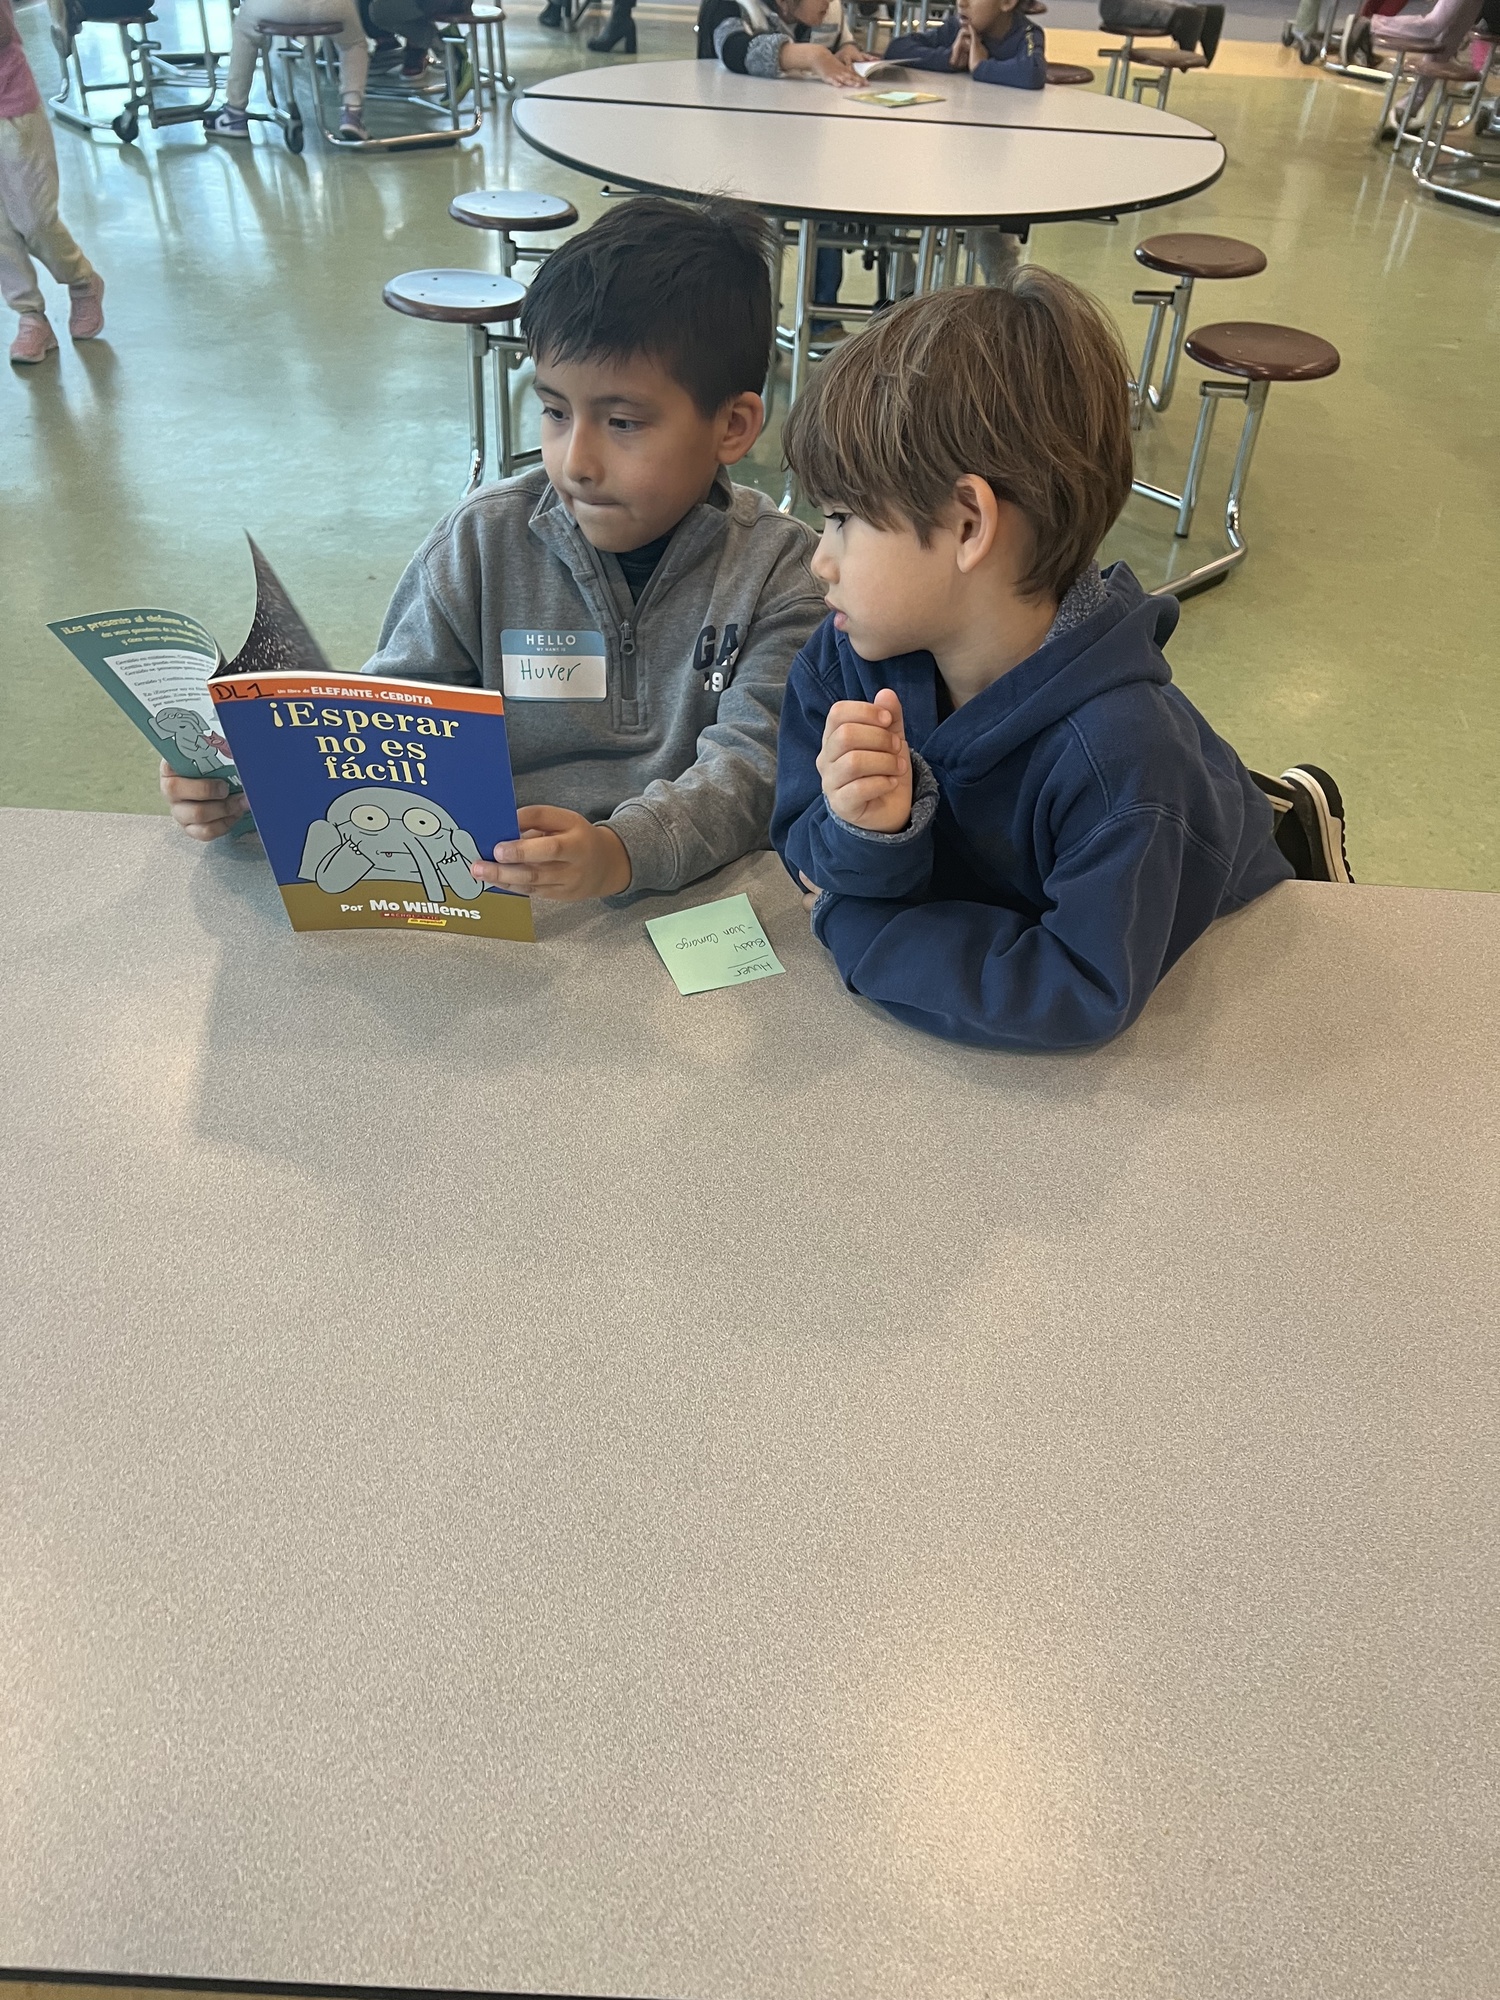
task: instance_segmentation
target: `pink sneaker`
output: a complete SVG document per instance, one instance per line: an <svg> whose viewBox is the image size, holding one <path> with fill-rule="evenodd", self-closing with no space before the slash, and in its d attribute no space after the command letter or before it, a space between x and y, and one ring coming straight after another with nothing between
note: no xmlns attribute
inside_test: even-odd
<svg viewBox="0 0 1500 2000"><path fill-rule="evenodd" d="M75 341L93 338L103 332L104 322L102 303L105 281L97 273L83 285L75 288L70 287L71 305L69 323L70 337Z"/></svg>
<svg viewBox="0 0 1500 2000"><path fill-rule="evenodd" d="M57 350L58 340L45 315L28 313L21 316L17 333L9 352L10 361L14 364L36 364L42 362L48 354Z"/></svg>

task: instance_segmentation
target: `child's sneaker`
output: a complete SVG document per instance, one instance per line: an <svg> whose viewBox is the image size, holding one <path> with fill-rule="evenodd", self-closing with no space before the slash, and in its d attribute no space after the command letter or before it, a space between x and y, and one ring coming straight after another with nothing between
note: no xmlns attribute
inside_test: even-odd
<svg viewBox="0 0 1500 2000"><path fill-rule="evenodd" d="M102 333L104 325L102 302L105 287L102 277L96 273L81 286L70 287L71 304L68 331L75 342L96 337Z"/></svg>
<svg viewBox="0 0 1500 2000"><path fill-rule="evenodd" d="M211 136L248 140L250 136L249 120L245 112L226 105L216 112L208 114L203 121L205 133Z"/></svg>
<svg viewBox="0 0 1500 2000"><path fill-rule="evenodd" d="M372 71L386 71L396 68L404 58L403 45L395 35L379 34L375 39L370 55L369 66Z"/></svg>
<svg viewBox="0 0 1500 2000"><path fill-rule="evenodd" d="M58 341L45 314L26 313L21 316L17 333L9 351L9 359L15 365L31 365L41 363L48 354L57 350Z"/></svg>
<svg viewBox="0 0 1500 2000"><path fill-rule="evenodd" d="M1322 768L1310 764L1290 767L1277 781L1252 773L1258 786L1269 797L1275 817L1274 835L1277 845L1293 867L1297 879L1352 884L1354 879L1347 860L1343 801L1335 780Z"/></svg>
<svg viewBox="0 0 1500 2000"><path fill-rule="evenodd" d="M362 142L368 140L369 134L362 121L362 106L358 104L344 104L341 109L338 130L338 138L342 141Z"/></svg>

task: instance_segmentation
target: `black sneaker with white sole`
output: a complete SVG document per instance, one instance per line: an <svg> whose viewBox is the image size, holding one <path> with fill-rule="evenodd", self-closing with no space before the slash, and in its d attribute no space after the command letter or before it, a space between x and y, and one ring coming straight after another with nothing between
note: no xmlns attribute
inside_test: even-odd
<svg viewBox="0 0 1500 2000"><path fill-rule="evenodd" d="M1302 764L1285 770L1278 781L1252 772L1257 786L1265 793L1273 807L1276 843L1292 866L1297 879L1352 884L1354 880L1346 855L1344 806L1339 788L1329 773L1314 764Z"/></svg>

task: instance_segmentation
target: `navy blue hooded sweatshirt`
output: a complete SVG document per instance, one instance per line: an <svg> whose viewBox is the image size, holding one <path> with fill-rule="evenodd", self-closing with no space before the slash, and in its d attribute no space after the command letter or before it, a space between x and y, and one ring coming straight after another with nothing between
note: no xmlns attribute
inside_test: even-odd
<svg viewBox="0 0 1500 2000"><path fill-rule="evenodd" d="M1101 577L1092 569L1068 594L1042 647L974 698L940 720L936 663L926 651L867 664L828 618L800 652L790 674L781 721L772 841L792 875L804 873L822 890L812 922L848 986L906 1022L954 1040L1010 1050L1049 1050L1103 1043L1135 1019L1162 976L1219 915L1243 906L1293 872L1273 841L1271 807L1232 750L1174 686L1161 646L1178 623L1176 600L1147 596L1123 563ZM815 765L829 709L839 700L871 701L886 686L900 697L913 767L913 808L908 828L893 834L865 833L830 812Z"/></svg>
<svg viewBox="0 0 1500 2000"><path fill-rule="evenodd" d="M980 82L1033 90L1042 89L1047 81L1044 33L1027 16L1017 16L1002 37L983 36L986 54L971 74ZM951 52L962 25L956 10L938 28L893 39L885 52L885 59L909 67L951 73Z"/></svg>

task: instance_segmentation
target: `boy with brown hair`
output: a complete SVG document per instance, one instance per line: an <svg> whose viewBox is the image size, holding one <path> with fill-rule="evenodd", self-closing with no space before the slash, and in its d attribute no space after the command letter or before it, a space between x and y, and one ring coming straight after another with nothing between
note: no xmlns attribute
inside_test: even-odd
<svg viewBox="0 0 1500 2000"><path fill-rule="evenodd" d="M1052 1049L1103 1042L1132 1022L1167 969L1210 924L1296 872L1346 880L1338 789L1311 766L1263 787L1174 685L1161 648L1178 621L1176 600L1148 595L1123 563L1101 576L1093 557L1131 490L1132 458L1125 355L1115 327L1087 295L1058 275L1028 266L995 288L950 290L896 307L837 354L789 416L786 459L827 518L813 566L831 612L794 663L783 710L772 842L809 893L814 926L848 985L902 1019L953 1039L1009 1049ZM1279 793L1287 848L1302 847L1301 869L1281 849L1268 790Z"/></svg>

